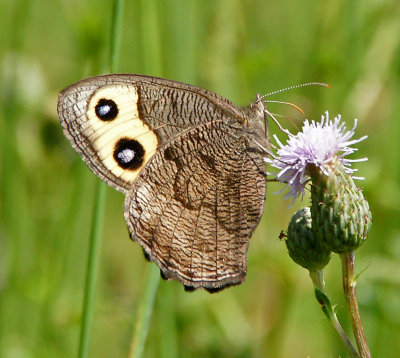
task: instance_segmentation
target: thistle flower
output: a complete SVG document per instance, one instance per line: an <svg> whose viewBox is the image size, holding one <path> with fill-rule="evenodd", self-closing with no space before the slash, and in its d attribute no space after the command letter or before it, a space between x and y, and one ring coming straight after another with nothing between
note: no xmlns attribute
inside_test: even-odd
<svg viewBox="0 0 400 358"><path fill-rule="evenodd" d="M304 194L305 187L310 178L309 167L317 167L326 175L328 175L330 165L337 160L342 163L346 173L353 174L357 170L351 168L351 162L367 161L367 158L353 160L345 157L353 153L358 149L351 147L367 138L367 135L359 139L351 140L354 135L357 124L357 120L355 118L354 126L350 131L346 131L345 124L340 122L342 117L339 114L333 121L329 120L329 114L327 111L319 123L306 120L301 131L295 135L290 135L286 145L282 144L275 134L274 137L279 147L276 154L266 160L271 166L279 169L279 172L274 174L277 180L287 184L289 191L285 196L285 198L291 197L295 200L299 196Z"/></svg>
<svg viewBox="0 0 400 358"><path fill-rule="evenodd" d="M338 253L350 253L356 249L364 242L371 225L371 215L368 204L364 198L361 190L354 183L352 175L356 170L351 168L351 163L368 160L365 158L354 160L345 157L358 149L351 146L364 140L367 136L354 140L350 140L354 136L357 120L351 130L347 132L344 123L340 123L341 117L336 117L334 121L330 121L328 111L320 123L305 121L301 132L296 135L290 135L286 145L282 144L275 135L274 137L279 146L277 154L267 161L274 167L281 170L275 175L279 181L287 184L290 188L285 197L292 196L294 200L304 192L306 184L311 181L311 230L327 250Z"/></svg>

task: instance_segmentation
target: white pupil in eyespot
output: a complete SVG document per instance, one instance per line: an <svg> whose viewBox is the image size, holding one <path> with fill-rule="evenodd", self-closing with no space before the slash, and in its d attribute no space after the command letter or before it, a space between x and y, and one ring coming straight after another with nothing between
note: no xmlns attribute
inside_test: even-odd
<svg viewBox="0 0 400 358"><path fill-rule="evenodd" d="M105 116L110 112L111 108L110 106L106 104L107 105L103 105L98 108L98 114L101 116Z"/></svg>
<svg viewBox="0 0 400 358"><path fill-rule="evenodd" d="M134 150L130 149L125 149L121 151L116 155L121 163L129 163L134 159L135 155L135 154Z"/></svg>

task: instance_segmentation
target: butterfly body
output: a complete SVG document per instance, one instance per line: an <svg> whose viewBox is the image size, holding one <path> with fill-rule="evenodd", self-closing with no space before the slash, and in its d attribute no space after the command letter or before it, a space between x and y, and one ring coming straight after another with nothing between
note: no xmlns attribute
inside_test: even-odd
<svg viewBox="0 0 400 358"><path fill-rule="evenodd" d="M247 266L246 257L249 240L263 213L266 187L264 159L269 144L266 133L263 102L258 100L247 108L240 108L221 96L200 88L173 81L152 77L136 75L107 75L86 79L72 85L59 94L58 112L65 135L93 172L110 185L126 195L124 210L126 222L132 238L139 242L148 258L160 267L162 276L167 279L175 279L183 283L187 289L205 288L211 292L240 283L245 279Z"/></svg>

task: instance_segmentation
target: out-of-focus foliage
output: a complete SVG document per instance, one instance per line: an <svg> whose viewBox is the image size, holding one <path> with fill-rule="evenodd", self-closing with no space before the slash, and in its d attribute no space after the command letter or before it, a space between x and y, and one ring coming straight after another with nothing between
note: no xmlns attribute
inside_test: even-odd
<svg viewBox="0 0 400 358"><path fill-rule="evenodd" d="M400 282L400 162L400 65L400 3L396 0L330 1L196 0L138 0L125 3L120 70L170 78L203 87L225 96L238 104L247 105L255 96L288 86L311 81L328 82L333 88L313 87L282 93L269 98L290 101L300 106L310 119L318 119L326 109L333 116L340 112L350 128L355 117L359 118L357 134L370 136L359 147L358 157L369 156L369 162L357 164L359 175L367 177L361 184L373 214L373 224L369 238L357 252L356 269L363 272L358 281L358 295L363 324L374 357L398 357L400 353ZM0 356L5 358L24 357L73 357L77 351L89 231L96 178L86 167L63 136L56 116L57 93L75 80L105 72L105 67L111 15L111 3L106 1L1 0L0 5L0 300ZM277 238L301 203L289 208L282 195L274 195L282 186L270 182L264 217L250 242L247 279L244 284L213 295L203 292L185 293L177 282L161 282L144 357L343 357L347 354L326 321L313 295L312 283L306 271L289 260L285 244ZM138 245L129 240L122 213L123 196L110 189L108 193L90 353L94 357L126 357L132 328L148 267ZM335 256L328 265L326 274L327 288L347 332L351 330L341 292L340 262ZM290 107L270 103L269 110L301 123L304 117ZM294 126L283 117L282 124L294 132ZM277 127L271 123L271 132L278 133Z"/></svg>

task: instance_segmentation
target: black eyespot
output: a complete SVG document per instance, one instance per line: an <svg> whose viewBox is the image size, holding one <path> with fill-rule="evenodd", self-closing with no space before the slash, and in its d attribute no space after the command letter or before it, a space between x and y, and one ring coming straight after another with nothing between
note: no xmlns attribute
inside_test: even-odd
<svg viewBox="0 0 400 358"><path fill-rule="evenodd" d="M99 100L95 108L95 112L98 118L104 121L110 121L116 118L119 112L117 104L112 100L103 98Z"/></svg>
<svg viewBox="0 0 400 358"><path fill-rule="evenodd" d="M121 168L125 169L134 170L138 169L142 164L144 160L145 151L142 145L137 141L133 139L123 138L116 143L113 156L115 160Z"/></svg>

